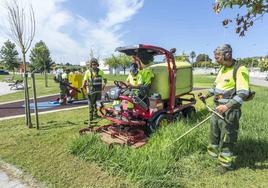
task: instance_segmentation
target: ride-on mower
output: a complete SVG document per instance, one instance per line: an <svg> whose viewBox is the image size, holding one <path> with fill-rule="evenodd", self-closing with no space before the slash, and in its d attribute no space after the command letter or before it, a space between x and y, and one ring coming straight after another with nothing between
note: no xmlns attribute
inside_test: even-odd
<svg viewBox="0 0 268 188"><path fill-rule="evenodd" d="M110 89L105 95L105 99L97 102L99 113L103 119L111 120L109 124L96 127L88 127L80 130L80 134L83 134L88 131L96 132L101 134L101 139L108 144L114 144L114 143L132 146L136 148L142 146L147 142L149 134L153 132L158 128L172 121L176 121L182 117L191 117L195 112L194 104L196 103L195 97L193 93L189 93L193 90L192 67L188 62L175 62L174 55L175 49L168 50L154 46L141 44L134 46L120 47L115 50L117 51L133 57L134 63L138 64L140 71L144 65L155 74L150 86L150 94L141 100L133 95L126 95L126 91L131 90L126 83L119 81L115 81L114 83L116 87ZM161 63L153 63L154 56L164 56L164 61ZM129 104L131 104L132 108L129 108Z"/></svg>

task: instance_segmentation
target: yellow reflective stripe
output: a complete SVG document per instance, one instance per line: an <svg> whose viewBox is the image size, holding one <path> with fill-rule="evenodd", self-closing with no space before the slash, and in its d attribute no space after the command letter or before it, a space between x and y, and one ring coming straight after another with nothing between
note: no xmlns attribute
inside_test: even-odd
<svg viewBox="0 0 268 188"><path fill-rule="evenodd" d="M237 91L242 90L247 90L248 92L249 88L249 73L248 69L244 66L243 66L239 67L239 68L237 72L236 88Z"/></svg>

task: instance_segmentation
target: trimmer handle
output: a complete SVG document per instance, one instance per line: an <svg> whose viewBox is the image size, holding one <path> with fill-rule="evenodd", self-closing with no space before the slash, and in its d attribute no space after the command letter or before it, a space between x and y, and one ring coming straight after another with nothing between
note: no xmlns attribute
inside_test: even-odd
<svg viewBox="0 0 268 188"><path fill-rule="evenodd" d="M204 95L200 92L198 95L198 98L205 104L206 104L206 100L205 96L202 96Z"/></svg>

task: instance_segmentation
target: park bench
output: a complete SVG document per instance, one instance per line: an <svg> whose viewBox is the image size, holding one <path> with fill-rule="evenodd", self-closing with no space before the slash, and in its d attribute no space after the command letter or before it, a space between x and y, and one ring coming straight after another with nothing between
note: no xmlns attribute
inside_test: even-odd
<svg viewBox="0 0 268 188"><path fill-rule="evenodd" d="M18 90L16 89L23 89L24 88L23 84L23 80L16 80L14 83L10 83L9 86L10 86L10 90L14 89Z"/></svg>

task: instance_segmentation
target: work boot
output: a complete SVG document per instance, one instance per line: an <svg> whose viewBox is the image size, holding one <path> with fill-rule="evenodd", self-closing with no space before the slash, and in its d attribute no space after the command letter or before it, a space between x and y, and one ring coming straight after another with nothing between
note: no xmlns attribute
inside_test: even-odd
<svg viewBox="0 0 268 188"><path fill-rule="evenodd" d="M221 166L225 167L228 170L233 170L234 168L234 164L236 157L235 155L234 157L232 152L221 152L218 157L218 160Z"/></svg>
<svg viewBox="0 0 268 188"><path fill-rule="evenodd" d="M218 145L214 145L210 144L207 146L207 151L210 156L214 158L218 157L219 151Z"/></svg>
<svg viewBox="0 0 268 188"><path fill-rule="evenodd" d="M64 99L59 99L59 103L61 106L64 102Z"/></svg>
<svg viewBox="0 0 268 188"><path fill-rule="evenodd" d="M67 97L67 103L69 104L73 102L71 97Z"/></svg>

